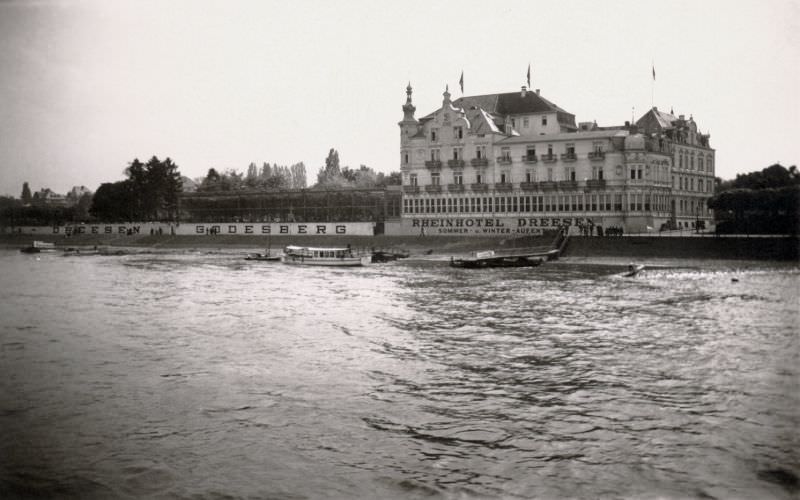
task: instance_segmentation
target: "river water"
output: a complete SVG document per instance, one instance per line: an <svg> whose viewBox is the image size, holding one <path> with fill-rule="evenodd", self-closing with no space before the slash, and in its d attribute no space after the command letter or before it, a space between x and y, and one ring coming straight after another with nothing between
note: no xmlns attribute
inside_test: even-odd
<svg viewBox="0 0 800 500"><path fill-rule="evenodd" d="M688 261L672 267L651 268L635 279L618 277L619 266L551 262L534 269L456 270L439 261L404 261L356 269L319 269L241 260L241 251L171 251L113 256L28 255L0 249L0 498L45 498L797 498L800 469L800 345L797 301L800 273L790 265Z"/></svg>

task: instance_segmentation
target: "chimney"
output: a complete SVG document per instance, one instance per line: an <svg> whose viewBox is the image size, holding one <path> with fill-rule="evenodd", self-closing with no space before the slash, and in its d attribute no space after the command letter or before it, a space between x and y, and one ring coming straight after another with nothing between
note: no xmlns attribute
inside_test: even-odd
<svg viewBox="0 0 800 500"><path fill-rule="evenodd" d="M527 88L526 86L522 86L521 89L521 97L524 98L526 97L527 92Z"/></svg>
<svg viewBox="0 0 800 500"><path fill-rule="evenodd" d="M536 89L535 91L537 95L540 95L540 89Z"/></svg>

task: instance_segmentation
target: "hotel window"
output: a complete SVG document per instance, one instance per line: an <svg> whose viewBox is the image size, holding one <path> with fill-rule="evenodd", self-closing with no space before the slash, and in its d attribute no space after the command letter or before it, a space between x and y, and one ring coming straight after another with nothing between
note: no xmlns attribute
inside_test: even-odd
<svg viewBox="0 0 800 500"><path fill-rule="evenodd" d="M418 185L418 181L417 174L413 174L409 175L409 184L412 186L416 186Z"/></svg>
<svg viewBox="0 0 800 500"><path fill-rule="evenodd" d="M477 159L481 159L486 158L486 147L484 146L477 146L476 149L476 157Z"/></svg>
<svg viewBox="0 0 800 500"><path fill-rule="evenodd" d="M552 144L548 144L547 152L547 156L550 157L552 157L553 153L553 148Z"/></svg>
<svg viewBox="0 0 800 500"><path fill-rule="evenodd" d="M525 117L524 119L523 117L523 128L529 128L529 118Z"/></svg>
<svg viewBox="0 0 800 500"><path fill-rule="evenodd" d="M487 198L485 197L483 198L482 199L482 210L485 214L486 213L490 211L491 201L491 197Z"/></svg>
<svg viewBox="0 0 800 500"><path fill-rule="evenodd" d="M590 210L593 211L597 211L597 195L591 195L591 206Z"/></svg>
<svg viewBox="0 0 800 500"><path fill-rule="evenodd" d="M510 148L508 147L504 147L502 148L501 149L501 157L505 160L510 161L511 159L510 152Z"/></svg>
<svg viewBox="0 0 800 500"><path fill-rule="evenodd" d="M614 194L614 210L617 211L622 211L622 205L623 207L622 200L622 194Z"/></svg>
<svg viewBox="0 0 800 500"><path fill-rule="evenodd" d="M566 146L566 152L567 158L575 158L575 148L574 143L567 143Z"/></svg>
<svg viewBox="0 0 800 500"><path fill-rule="evenodd" d="M644 203L644 210L646 211L650 211L651 209L651 196L650 194L646 194L645 196Z"/></svg>
<svg viewBox="0 0 800 500"><path fill-rule="evenodd" d="M439 186L440 184L440 174L437 172L435 172L431 174L431 185L435 186Z"/></svg>
<svg viewBox="0 0 800 500"><path fill-rule="evenodd" d="M403 154L403 164L408 165L409 163L409 153L406 151L404 151Z"/></svg>
<svg viewBox="0 0 800 500"><path fill-rule="evenodd" d="M475 197L471 197L470 200L470 212L472 213L476 213L477 211L477 205L476 201L477 201Z"/></svg>
<svg viewBox="0 0 800 500"><path fill-rule="evenodd" d="M708 172L713 172L713 161L711 157L709 156L707 159L707 166Z"/></svg>
<svg viewBox="0 0 800 500"><path fill-rule="evenodd" d="M527 170L526 173L525 182L528 183L534 182L534 178L533 173L531 170Z"/></svg>
<svg viewBox="0 0 800 500"><path fill-rule="evenodd" d="M459 126L455 126L453 130L454 130L454 138L459 139L463 139L463 127Z"/></svg>
<svg viewBox="0 0 800 500"><path fill-rule="evenodd" d="M437 130L439 129L431 129L431 140L432 142L436 142L437 140Z"/></svg>
<svg viewBox="0 0 800 500"><path fill-rule="evenodd" d="M430 152L431 153L430 157L431 161L438 161L440 158L440 150L438 149L431 149Z"/></svg>
<svg viewBox="0 0 800 500"><path fill-rule="evenodd" d="M536 150L535 146L527 146L526 151L526 158L529 160L535 160L536 158Z"/></svg>
<svg viewBox="0 0 800 500"><path fill-rule="evenodd" d="M453 159L456 160L462 159L463 155L463 148L457 147L453 149Z"/></svg>
<svg viewBox="0 0 800 500"><path fill-rule="evenodd" d="M482 184L483 182L483 177L482 173L478 172L477 174L476 172L476 184Z"/></svg>
<svg viewBox="0 0 800 500"><path fill-rule="evenodd" d="M508 173L504 172L503 171L500 175L500 183L502 184L504 184L508 183Z"/></svg>
<svg viewBox="0 0 800 500"><path fill-rule="evenodd" d="M694 156L694 152L692 152L690 158L690 170L694 170L694 162L695 158Z"/></svg>
<svg viewBox="0 0 800 500"><path fill-rule="evenodd" d="M691 178L690 181L690 190L693 191L694 191L694 178Z"/></svg>
<svg viewBox="0 0 800 500"><path fill-rule="evenodd" d="M547 171L547 181L552 182L553 180L553 170L552 168L548 168Z"/></svg>
<svg viewBox="0 0 800 500"><path fill-rule="evenodd" d="M463 176L462 172L458 171L453 173L454 184L458 185L462 185L463 183Z"/></svg>
<svg viewBox="0 0 800 500"><path fill-rule="evenodd" d="M576 181L576 172L574 167L567 167L565 170L565 175L566 173L565 179L571 181Z"/></svg>
<svg viewBox="0 0 800 500"><path fill-rule="evenodd" d="M582 195L578 195L577 200L578 198L578 209L579 211L583 211L584 207L583 208L584 202L584 196Z"/></svg>
<svg viewBox="0 0 800 500"><path fill-rule="evenodd" d="M594 141L593 144L593 151L596 153L602 153L604 145L603 141Z"/></svg>
<svg viewBox="0 0 800 500"><path fill-rule="evenodd" d="M497 211L502 213L506 211L505 197L499 197L495 199L495 204L497 207Z"/></svg>
<svg viewBox="0 0 800 500"><path fill-rule="evenodd" d="M516 213L517 211L518 213L518 199L515 195L514 197L511 197L512 207L511 211Z"/></svg>
<svg viewBox="0 0 800 500"><path fill-rule="evenodd" d="M683 168L683 153L681 150L679 153L679 168Z"/></svg>
<svg viewBox="0 0 800 500"><path fill-rule="evenodd" d="M702 155L699 155L698 158L698 169L699 171L703 171L704 169L704 160Z"/></svg>
<svg viewBox="0 0 800 500"><path fill-rule="evenodd" d="M542 116L542 118L541 122L542 126L547 126L547 116L545 115L546 116Z"/></svg>

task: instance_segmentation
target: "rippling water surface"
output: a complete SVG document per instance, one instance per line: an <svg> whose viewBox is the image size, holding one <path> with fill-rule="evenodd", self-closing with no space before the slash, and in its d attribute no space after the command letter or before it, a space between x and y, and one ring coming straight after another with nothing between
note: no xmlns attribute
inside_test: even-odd
<svg viewBox="0 0 800 500"><path fill-rule="evenodd" d="M452 270L443 262L407 261L356 269L316 269L244 261L236 251L69 257L53 255L30 256L6 250L0 258L0 497L161 498L589 498L604 497L729 498L797 498L800 469L800 346L797 303L800 275L794 266L688 262L681 267L650 269L637 279L619 278L620 267L550 263L536 269Z"/></svg>

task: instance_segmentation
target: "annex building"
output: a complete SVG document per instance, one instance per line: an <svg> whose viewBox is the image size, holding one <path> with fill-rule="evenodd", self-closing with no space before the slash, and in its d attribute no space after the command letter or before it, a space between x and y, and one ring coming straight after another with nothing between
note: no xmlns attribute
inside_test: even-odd
<svg viewBox="0 0 800 500"><path fill-rule="evenodd" d="M714 219L706 204L714 189L714 152L709 143L709 135L700 134L693 117L678 116L652 108L634 123L602 128L593 122L576 123L574 115L523 86L518 92L463 97L453 101L445 89L441 108L416 119L410 83L400 126L400 162L403 181L402 232L409 234L476 234L509 233L535 234L543 229L567 225L595 231L621 228L626 233L685 228L710 229Z"/></svg>

